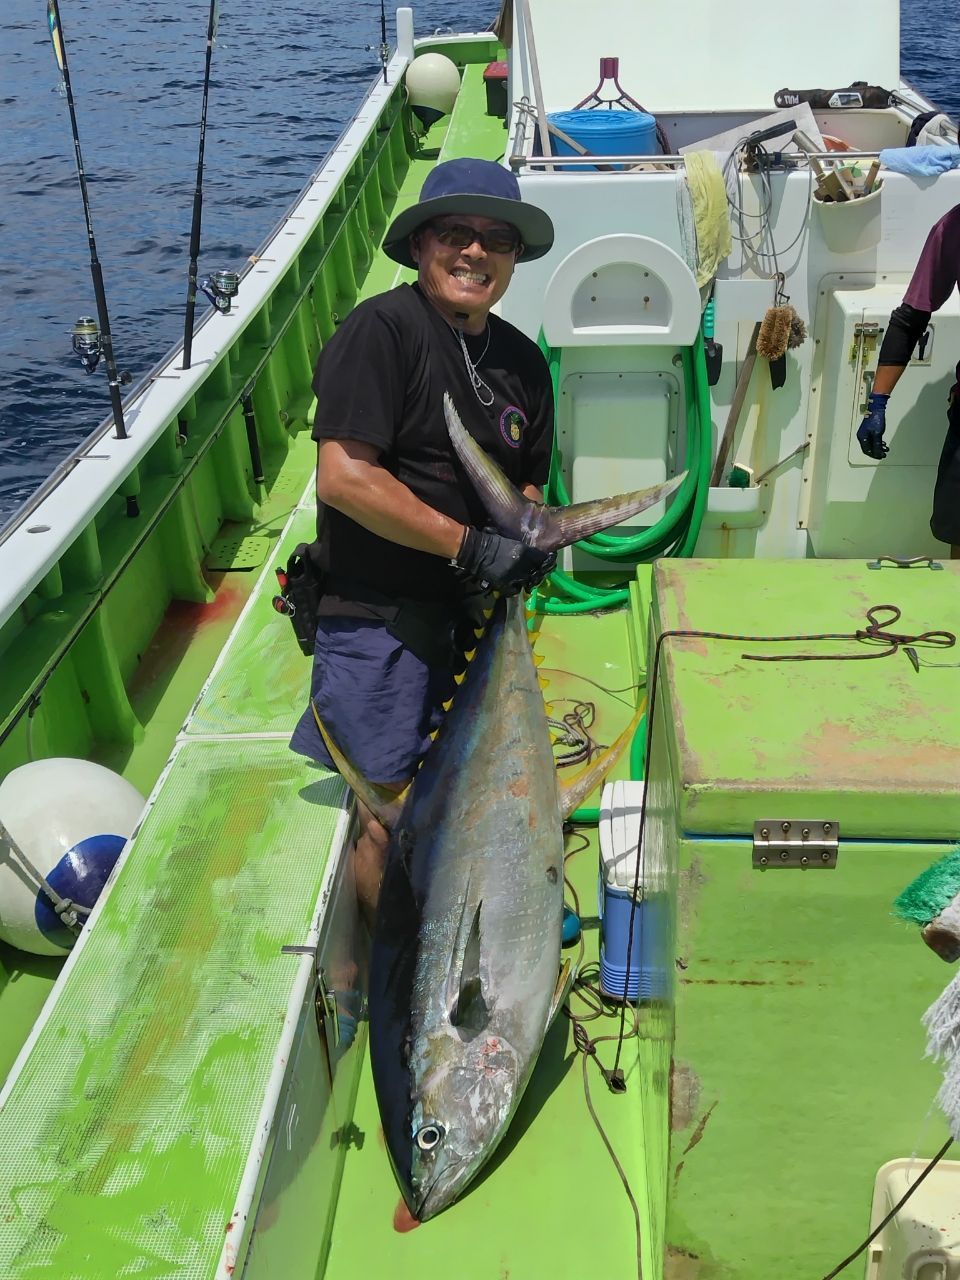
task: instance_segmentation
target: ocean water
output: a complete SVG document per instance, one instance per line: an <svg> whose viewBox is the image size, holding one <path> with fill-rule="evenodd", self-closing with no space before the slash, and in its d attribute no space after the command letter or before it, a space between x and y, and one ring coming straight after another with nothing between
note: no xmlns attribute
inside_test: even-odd
<svg viewBox="0 0 960 1280"><path fill-rule="evenodd" d="M118 367L138 379L181 337L208 8L205 0L59 0L99 256L101 260ZM0 23L0 106L4 133L0 154L0 208L8 257L0 300L0 477L0 526L64 457L110 412L104 367L87 377L70 349L70 327L80 314L96 314L67 107L47 34L43 0L4 0ZM219 36L214 54L206 139L201 273L219 265L240 268L324 158L376 74L380 24L380 0L294 5L288 0L221 0ZM960 90L950 53L960 42L960 8L927 0L901 0L903 74L955 118L960 114ZM498 0L420 0L414 6L418 33L486 28L497 14ZM389 0L387 33L392 33L395 0Z"/></svg>

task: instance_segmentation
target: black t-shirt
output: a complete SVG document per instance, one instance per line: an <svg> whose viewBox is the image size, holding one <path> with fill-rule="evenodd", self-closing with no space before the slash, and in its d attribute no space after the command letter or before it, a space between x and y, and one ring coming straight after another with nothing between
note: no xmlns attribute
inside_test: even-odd
<svg viewBox="0 0 960 1280"><path fill-rule="evenodd" d="M464 335L470 357L495 396L489 409L481 405L470 382L458 335L416 286L403 285L359 304L322 350L312 384L319 401L312 436L317 440L346 439L380 447L380 463L429 506L463 523L483 527L490 518L449 443L442 407L443 392L450 392L464 425L519 489L530 483L542 488L548 477L553 431L553 396L548 367L538 347L513 326L493 314L483 335ZM354 583L390 596L426 600L451 599L457 594L457 578L445 559L382 539L335 509L318 504L318 560L339 582Z"/></svg>

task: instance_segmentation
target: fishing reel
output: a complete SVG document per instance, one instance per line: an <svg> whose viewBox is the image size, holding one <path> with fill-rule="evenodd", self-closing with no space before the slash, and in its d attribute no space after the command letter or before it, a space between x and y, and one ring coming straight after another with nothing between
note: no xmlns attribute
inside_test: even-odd
<svg viewBox="0 0 960 1280"><path fill-rule="evenodd" d="M87 316L80 316L71 330L71 343L73 351L79 358L86 373L91 375L98 366L103 350L101 335L96 320Z"/></svg>
<svg viewBox="0 0 960 1280"><path fill-rule="evenodd" d="M86 374L92 374L97 368L104 351L104 344L97 321L93 317L81 316L76 321L71 331L71 344L74 352L79 358ZM132 375L127 372L117 373L117 385L127 385L132 379Z"/></svg>
<svg viewBox="0 0 960 1280"><path fill-rule="evenodd" d="M230 270L217 270L199 280L199 287L222 315L230 312L232 299L238 294L240 279L238 272Z"/></svg>

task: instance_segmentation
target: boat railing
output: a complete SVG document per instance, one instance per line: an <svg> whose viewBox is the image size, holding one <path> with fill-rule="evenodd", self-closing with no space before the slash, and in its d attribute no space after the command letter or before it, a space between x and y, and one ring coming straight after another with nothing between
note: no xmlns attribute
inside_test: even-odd
<svg viewBox="0 0 960 1280"><path fill-rule="evenodd" d="M406 68L408 58L398 52L388 65L386 86L382 79L374 80L357 111L346 124L320 163L271 229L238 269L240 283L268 256L269 249L297 215L300 207L332 171L328 194L332 200L340 175L339 162L343 155L355 153L358 127L372 129ZM103 440L114 433L113 414L105 418L63 459L52 470L25 502L0 523L0 545L29 519L85 457ZM142 403L144 398L158 380L176 378L196 384L207 375L201 367L209 361L197 361L195 371L185 371L176 363L184 347L181 339L176 342L150 369L130 386L123 398L125 412ZM211 306L199 315L194 328L195 337L211 323L223 321L217 309ZM263 362L282 334L277 334L265 353ZM313 207L311 213L314 219L323 211ZM162 427L162 421L159 417L153 426Z"/></svg>
<svg viewBox="0 0 960 1280"><path fill-rule="evenodd" d="M600 168L614 174L625 174L679 168L684 164L685 157L681 155L570 155L534 156L514 152L508 159L513 170L554 168L596 170ZM806 170L809 156L831 164L866 159L877 158L877 149L860 151L846 150L841 152L828 150L810 153L784 153L772 168Z"/></svg>

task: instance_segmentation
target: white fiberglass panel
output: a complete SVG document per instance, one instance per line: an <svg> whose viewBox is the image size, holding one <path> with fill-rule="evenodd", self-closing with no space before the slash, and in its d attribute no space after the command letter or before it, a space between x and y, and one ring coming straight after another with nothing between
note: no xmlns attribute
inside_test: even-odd
<svg viewBox="0 0 960 1280"><path fill-rule="evenodd" d="M558 445L564 458L569 460L565 476L572 502L581 502L643 488L662 482L674 473L673 459L676 446L676 407L680 392L675 378L668 374L636 372L577 372L566 377L562 382L558 420ZM621 525L620 529L648 527L662 517L665 508L662 502Z"/></svg>

